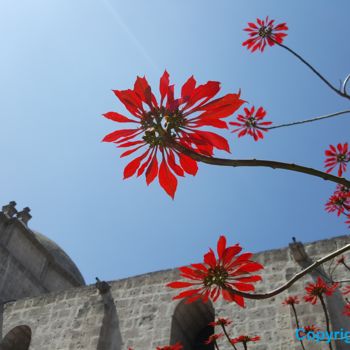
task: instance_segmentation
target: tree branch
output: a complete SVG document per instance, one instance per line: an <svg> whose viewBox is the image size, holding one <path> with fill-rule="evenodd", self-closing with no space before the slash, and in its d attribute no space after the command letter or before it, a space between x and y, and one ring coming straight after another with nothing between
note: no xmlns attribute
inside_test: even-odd
<svg viewBox="0 0 350 350"><path fill-rule="evenodd" d="M221 166L242 167L268 167L274 169L282 169L306 174L314 176L340 184L350 188L350 181L344 178L340 178L336 176L311 168L302 166L295 164L266 160L250 159L230 159L218 158L201 155L177 143L172 143L172 147L183 154L187 155L195 160L208 164Z"/></svg>
<svg viewBox="0 0 350 350"><path fill-rule="evenodd" d="M288 123L278 125L264 128L269 130L274 129L291 126L307 123L317 121L334 117L348 113L350 113L350 110L346 110L338 112L337 112L321 116L312 118L310 119L299 121Z"/></svg>
<svg viewBox="0 0 350 350"><path fill-rule="evenodd" d="M257 294L252 294L243 292L233 289L226 289L233 293L241 296L248 299L254 299L258 300L267 299L279 294L287 289L291 286L297 281L308 273L315 268L324 263L345 252L346 251L350 250L350 244L348 244L343 247L329 254L324 257L317 260L312 264L303 270L298 273L291 279L281 286L273 290L266 293Z"/></svg>
<svg viewBox="0 0 350 350"><path fill-rule="evenodd" d="M269 37L274 43L281 47L285 49L296 57L309 68L324 82L327 86L339 95L348 99L350 99L350 95L347 95L346 91L342 91L333 86L326 78L324 78L322 74L317 71L314 67L298 54L287 46L284 45Z"/></svg>

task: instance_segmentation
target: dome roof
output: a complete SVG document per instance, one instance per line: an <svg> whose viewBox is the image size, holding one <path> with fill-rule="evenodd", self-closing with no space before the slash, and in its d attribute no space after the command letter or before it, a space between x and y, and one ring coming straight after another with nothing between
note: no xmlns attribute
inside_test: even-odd
<svg viewBox="0 0 350 350"><path fill-rule="evenodd" d="M73 278L77 281L77 284L82 285L86 285L83 277L79 270L75 264L71 259L64 251L64 250L53 241L48 238L42 234L36 231L32 231L35 237L39 242L47 251L52 257L56 264L58 265Z"/></svg>

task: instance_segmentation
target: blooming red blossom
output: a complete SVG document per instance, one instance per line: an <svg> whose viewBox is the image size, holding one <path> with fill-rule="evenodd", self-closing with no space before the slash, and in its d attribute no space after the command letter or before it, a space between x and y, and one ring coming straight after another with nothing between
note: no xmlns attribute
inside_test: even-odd
<svg viewBox="0 0 350 350"><path fill-rule="evenodd" d="M156 350L180 350L184 347L183 346L180 342L175 343L177 344L172 345L168 345L160 347L157 347Z"/></svg>
<svg viewBox="0 0 350 350"><path fill-rule="evenodd" d="M304 330L300 330L299 333L299 337L304 336L311 332L313 332L314 333L319 331L320 329L320 328L314 325L308 325L301 328Z"/></svg>
<svg viewBox="0 0 350 350"><path fill-rule="evenodd" d="M346 211L350 211L350 195L347 193L340 192L336 192L331 196L326 204L325 203L325 208L327 212L335 212L336 210L338 217Z"/></svg>
<svg viewBox="0 0 350 350"><path fill-rule="evenodd" d="M191 264L191 267L186 266L179 268L181 276L190 281L182 281L172 282L166 285L172 288L183 288L194 287L190 289L182 292L172 299L178 299L185 298L187 303L191 303L199 299L206 303L210 297L215 302L221 294L226 301L235 302L242 307L245 305L243 297L235 293L235 290L247 292L256 290L252 283L262 280L261 276L250 274L264 268L262 265L251 260L252 253L245 253L238 255L242 249L238 243L233 246L226 247L226 240L225 236L220 236L217 245L217 250L218 258L216 258L213 250L211 249L204 256L204 263Z"/></svg>
<svg viewBox="0 0 350 350"><path fill-rule="evenodd" d="M350 285L348 285L344 287L342 291L342 294L345 295L350 294Z"/></svg>
<svg viewBox="0 0 350 350"><path fill-rule="evenodd" d="M320 277L319 276L316 283L309 283L306 287L305 289L308 295L304 296L304 300L313 304L316 304L318 299L319 298L323 297L323 293L324 294L328 296L331 296L338 287L339 285L338 283L334 283L330 285L329 285Z"/></svg>
<svg viewBox="0 0 350 350"><path fill-rule="evenodd" d="M257 50L264 51L266 44L273 46L276 42L282 44L283 41L287 34L282 32L288 30L286 23L282 23L277 25L274 25L275 20L271 20L267 17L263 20L257 18L257 24L253 23L252 22L248 23L248 27L243 30L247 31L249 35L249 39L242 43L243 46L247 46L247 49L253 52Z"/></svg>
<svg viewBox="0 0 350 350"><path fill-rule="evenodd" d="M343 312L343 314L350 317L350 305L349 303L345 305Z"/></svg>
<svg viewBox="0 0 350 350"><path fill-rule="evenodd" d="M342 175L346 170L347 164L350 160L350 153L348 147L348 143L344 143L344 144L339 143L336 147L330 144L329 149L328 148L325 152L326 157L325 162L325 168L329 168L325 172L329 173L338 165L339 165L338 170L338 176L341 177Z"/></svg>
<svg viewBox="0 0 350 350"><path fill-rule="evenodd" d="M247 134L253 137L256 142L259 138L263 139L264 135L262 131L266 132L269 130L265 127L272 124L272 122L266 121L262 121L266 115L266 111L260 106L255 113L255 106L252 106L250 109L244 108L245 115L238 115L237 120L239 122L229 122L229 124L235 126L239 127L231 132L238 132L239 130L238 137L243 136Z"/></svg>
<svg viewBox="0 0 350 350"><path fill-rule="evenodd" d="M232 322L233 321L227 318L218 318L216 321L212 322L209 323L209 325L213 327L218 326L227 326L231 324Z"/></svg>
<svg viewBox="0 0 350 350"><path fill-rule="evenodd" d="M251 336L242 335L235 338L231 339L231 343L234 344L240 343L247 344L249 342L256 342L260 340L261 339L260 336L250 337Z"/></svg>
<svg viewBox="0 0 350 350"><path fill-rule="evenodd" d="M183 177L185 173L195 176L198 169L197 162L174 148L174 144L179 144L202 155L212 156L214 148L230 152L230 148L226 139L216 133L199 129L203 127L228 128L227 124L223 119L234 113L244 102L240 97L239 93L235 94L231 93L219 98L212 100L220 89L220 82L210 81L205 84L196 86L196 81L192 75L182 87L180 97L176 99L174 95L174 85L170 85L169 74L165 71L160 80L160 102L158 103L145 77L137 77L133 89L123 90L115 90L114 93L132 115L131 118L115 112L109 112L103 115L107 118L119 123L131 123L134 127L116 130L104 137L103 142L112 142L120 148L129 148L119 156L124 157L138 151L142 153L128 163L124 170L124 180L134 175L140 176L145 173L147 186L157 177L161 186L173 199L177 188L177 179L175 175Z"/></svg>
<svg viewBox="0 0 350 350"><path fill-rule="evenodd" d="M205 342L204 340L204 344L210 344L216 342L216 340L222 337L223 337L224 334L222 333L218 334L216 334L210 335L208 339Z"/></svg>
<svg viewBox="0 0 350 350"><path fill-rule="evenodd" d="M290 296L286 298L282 303L284 305L290 305L299 304L299 297L297 296Z"/></svg>

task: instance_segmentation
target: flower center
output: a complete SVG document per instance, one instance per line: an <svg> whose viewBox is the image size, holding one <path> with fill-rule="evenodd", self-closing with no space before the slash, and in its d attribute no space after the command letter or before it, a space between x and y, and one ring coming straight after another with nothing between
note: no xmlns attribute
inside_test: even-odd
<svg viewBox="0 0 350 350"><path fill-rule="evenodd" d="M254 127L252 128L256 127L256 121L255 117L249 117L246 122L246 126L249 127Z"/></svg>
<svg viewBox="0 0 350 350"><path fill-rule="evenodd" d="M177 133L182 126L184 126L186 121L181 112L177 110L173 112L171 112L162 107L158 110L154 110L146 113L143 117L141 121L141 126L144 130L145 134L144 133L143 139L150 145L154 147L160 145L165 146L169 144L169 140L174 140L177 135Z"/></svg>
<svg viewBox="0 0 350 350"><path fill-rule="evenodd" d="M263 38L268 37L270 36L272 32L272 28L269 26L262 26L259 30L259 36Z"/></svg>
<svg viewBox="0 0 350 350"><path fill-rule="evenodd" d="M226 281L228 277L228 273L226 269L222 266L218 266L213 269L211 267L208 271L208 275L204 278L204 285L207 286L218 285L216 286L224 287Z"/></svg>
<svg viewBox="0 0 350 350"><path fill-rule="evenodd" d="M346 155L344 154L338 154L337 157L337 161L340 162L345 162L346 160Z"/></svg>

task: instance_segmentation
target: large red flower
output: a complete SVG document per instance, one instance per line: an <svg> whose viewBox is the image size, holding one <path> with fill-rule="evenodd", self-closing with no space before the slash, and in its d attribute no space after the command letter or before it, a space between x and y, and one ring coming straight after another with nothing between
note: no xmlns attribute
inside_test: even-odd
<svg viewBox="0 0 350 350"><path fill-rule="evenodd" d="M133 127L125 129L119 129L104 137L103 142L114 142L119 148L129 148L122 153L121 158L138 151L142 152L124 168L124 180L134 175L141 176L144 172L148 186L158 175L159 182L163 189L174 199L177 186L177 176L184 176L184 173L195 175L198 168L195 160L176 150L173 146L177 143L203 155L212 156L214 148L230 152L227 140L218 134L208 131L200 130L201 127L227 128L227 124L223 119L235 112L244 102L240 98L240 94L228 94L220 98L212 100L220 89L220 82L210 81L205 84L196 86L196 81L192 75L182 87L180 98L174 99L174 85L170 85L169 74L165 71L160 80L160 102L158 103L145 77L137 77L133 89L123 90L114 90L115 94L133 116L130 118L116 112L109 112L103 115L107 118L119 123L132 123Z"/></svg>
<svg viewBox="0 0 350 350"><path fill-rule="evenodd" d="M217 251L218 257L217 259L214 252L211 248L204 256L204 262L179 268L181 276L190 281L182 281L172 282L166 285L172 288L186 288L191 287L191 289L182 292L172 299L178 299L185 298L188 304L199 299L206 302L210 299L216 301L221 293L225 300L232 302L236 302L239 306L244 307L244 298L236 294L235 290L247 292L256 290L252 283L262 280L261 276L250 274L264 268L262 265L251 260L252 253L245 253L238 255L242 249L238 243L233 246L226 247L226 240L225 236L220 236L217 246Z"/></svg>
<svg viewBox="0 0 350 350"><path fill-rule="evenodd" d="M338 217L346 211L350 211L350 197L349 193L339 192L335 192L329 199L327 203L325 204L325 208L327 212L337 212Z"/></svg>
<svg viewBox="0 0 350 350"><path fill-rule="evenodd" d="M251 109L244 108L245 115L238 115L237 120L239 122L229 122L229 124L235 126L239 127L231 132L238 132L239 130L238 137L243 136L247 134L253 137L256 142L259 138L263 139L264 136L262 131L266 132L268 131L267 126L273 123L269 121L262 121L266 115L266 111L260 106L255 113L255 106L252 106Z"/></svg>
<svg viewBox="0 0 350 350"><path fill-rule="evenodd" d="M339 165L338 170L338 176L341 177L342 175L346 170L347 164L350 160L350 152L348 148L348 143L344 143L344 144L339 143L336 148L334 145L330 145L329 148L325 152L326 157L325 162L325 168L329 168L325 172L329 173L338 165Z"/></svg>
<svg viewBox="0 0 350 350"><path fill-rule="evenodd" d="M274 26L274 20L270 20L267 16L266 19L262 20L257 18L257 24L253 23L252 22L248 23L248 27L243 30L249 32L249 37L242 45L248 47L246 48L252 52L258 50L263 52L266 45L273 46L276 42L281 44L287 35L284 31L288 30L286 23L282 23Z"/></svg>
<svg viewBox="0 0 350 350"><path fill-rule="evenodd" d="M304 300L313 304L316 304L318 299L319 298L323 297L324 294L328 296L331 296L338 287L339 283L334 283L330 285L329 285L320 277L319 276L316 283L309 283L306 287L305 289L308 295L304 296Z"/></svg>

